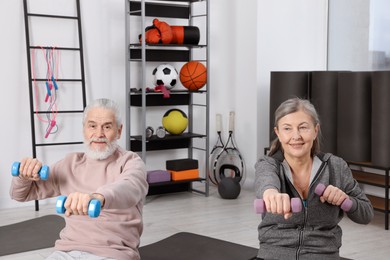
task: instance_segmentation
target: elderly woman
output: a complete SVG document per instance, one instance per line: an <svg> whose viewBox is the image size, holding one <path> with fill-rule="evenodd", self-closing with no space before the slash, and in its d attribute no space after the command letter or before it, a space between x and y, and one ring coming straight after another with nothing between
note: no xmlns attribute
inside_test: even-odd
<svg viewBox="0 0 390 260"><path fill-rule="evenodd" d="M293 98L282 103L276 111L274 128L277 138L272 142L269 154L259 159L255 166L256 170L255 190L257 198L263 198L267 212L263 214L261 223L258 228L260 245L257 259L338 259L342 240L342 230L338 224L345 214L353 221L360 224L368 224L373 217L373 208L370 202L353 177L350 169L344 160L332 154L320 152L320 122L314 106L308 100ZM291 213L291 198L299 198L303 208L301 212ZM320 197L314 192L318 184L323 184L326 188ZM346 200L350 200L351 206L347 213L339 207Z"/></svg>

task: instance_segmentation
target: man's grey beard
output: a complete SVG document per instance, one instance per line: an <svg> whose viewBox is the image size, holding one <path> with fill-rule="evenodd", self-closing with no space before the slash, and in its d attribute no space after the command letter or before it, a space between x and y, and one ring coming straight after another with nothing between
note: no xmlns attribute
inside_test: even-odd
<svg viewBox="0 0 390 260"><path fill-rule="evenodd" d="M118 146L116 139L111 142L110 142L105 138L95 138L88 140L84 140L84 143L86 147L86 154L89 158L97 160L103 160L107 158L112 155L117 148ZM106 142L107 146L104 150L96 150L92 148L91 149L90 143L94 141L102 142Z"/></svg>

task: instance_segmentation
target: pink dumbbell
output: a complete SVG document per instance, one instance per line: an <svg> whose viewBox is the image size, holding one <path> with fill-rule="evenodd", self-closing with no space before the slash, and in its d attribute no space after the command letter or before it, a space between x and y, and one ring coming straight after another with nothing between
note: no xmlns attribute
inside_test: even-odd
<svg viewBox="0 0 390 260"><path fill-rule="evenodd" d="M351 208L353 204L351 200L347 198L347 199L344 200L340 206L340 207L343 211L348 212ZM317 196L322 196L326 188L327 187L323 184L321 183L317 185L315 189L315 194L319 195Z"/></svg>
<svg viewBox="0 0 390 260"><path fill-rule="evenodd" d="M266 208L265 203L263 199L255 199L254 202L254 207L256 214L261 214L266 212L267 211ZM294 213L301 212L302 210L302 204L300 198L291 198L291 211Z"/></svg>

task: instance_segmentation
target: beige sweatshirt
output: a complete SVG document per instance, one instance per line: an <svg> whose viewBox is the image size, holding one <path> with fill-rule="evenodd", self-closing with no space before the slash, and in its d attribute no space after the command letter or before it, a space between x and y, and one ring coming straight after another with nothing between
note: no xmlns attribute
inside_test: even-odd
<svg viewBox="0 0 390 260"><path fill-rule="evenodd" d="M143 229L142 214L143 203L148 190L145 166L140 157L135 153L118 148L110 157L104 160L94 160L89 158L83 153L71 153L62 160L50 166L50 174L47 181L28 181L15 177L12 181L10 192L11 197L18 201L26 201L43 199L76 192L87 193L101 193L105 198L105 204L98 218L92 218L88 216L73 215L65 217L66 225L60 234L60 239L56 241L55 249L65 251L77 250L85 251L98 255L121 260L136 260L140 259L138 248Z"/></svg>

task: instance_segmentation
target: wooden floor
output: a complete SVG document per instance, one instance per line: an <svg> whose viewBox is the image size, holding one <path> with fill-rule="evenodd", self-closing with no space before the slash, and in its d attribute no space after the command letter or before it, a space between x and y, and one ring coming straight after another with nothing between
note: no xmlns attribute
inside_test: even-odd
<svg viewBox="0 0 390 260"><path fill-rule="evenodd" d="M238 199L234 200L224 200L220 198L214 186L211 188L209 197L193 193L178 193L166 195L160 195L148 197L144 208L144 232L142 236L141 246L155 242L181 231L191 232L240 244L257 248L257 226L262 219L254 213L253 206L254 192L243 189ZM384 213L375 212L375 219L368 225L357 225L345 217L341 223L343 230L343 245L341 249L341 256L353 259L390 259L390 231L384 230ZM0 225L6 225L40 216L54 213L54 205L42 205L39 212L35 212L33 207L26 207L14 209L0 210ZM35 260L45 259L53 249L49 248L41 250L33 251L1 257L0 259L19 260Z"/></svg>

